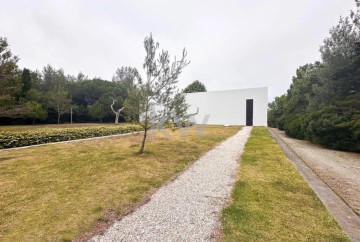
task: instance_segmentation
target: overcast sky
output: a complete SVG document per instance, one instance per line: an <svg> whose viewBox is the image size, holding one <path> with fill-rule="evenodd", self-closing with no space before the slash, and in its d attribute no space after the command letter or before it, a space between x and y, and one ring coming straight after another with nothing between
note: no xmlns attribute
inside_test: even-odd
<svg viewBox="0 0 360 242"><path fill-rule="evenodd" d="M7 37L13 53L20 57L19 67L41 70L45 65L50 64L57 68L63 68L67 74L77 75L80 71L91 77L99 77L110 80L118 67L125 66L137 67L141 72L145 53L142 41L151 31L155 40L159 42L161 48L169 50L170 54L180 56L182 48L186 46L191 64L185 69L179 79L181 89L196 79L204 82L209 91L218 90L269 86L269 100L286 92L297 67L320 59L319 47L331 27L337 24L340 16L347 16L350 10L355 8L354 0L252 0L194 1L188 0L174 1L168 0L88 1L64 0L52 1L0 0L0 36Z"/></svg>

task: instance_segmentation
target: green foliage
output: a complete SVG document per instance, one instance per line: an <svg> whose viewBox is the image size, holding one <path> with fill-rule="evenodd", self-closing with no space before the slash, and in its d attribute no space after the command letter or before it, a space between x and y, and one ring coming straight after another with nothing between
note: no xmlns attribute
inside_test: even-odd
<svg viewBox="0 0 360 242"><path fill-rule="evenodd" d="M145 144L148 130L153 126L160 126L173 118L181 110L184 116L184 108L187 109L184 98L179 94L177 94L177 86L178 78L182 71L190 62L186 59L187 55L186 48L183 49L182 56L178 61L175 57L174 63L171 63L168 51L162 50L159 54L159 43L155 42L151 34L143 40L146 53L145 61L143 65L146 75L146 80L142 81L139 77L134 85L138 91L133 93L129 97L135 104L134 108L139 108L140 119L140 123L145 130L142 143L139 153L144 153Z"/></svg>
<svg viewBox="0 0 360 242"><path fill-rule="evenodd" d="M98 118L101 123L103 121L101 120L105 117L106 113L104 106L98 99L93 105L90 105L88 106L89 112L90 115L95 118Z"/></svg>
<svg viewBox="0 0 360 242"><path fill-rule="evenodd" d="M28 92L31 88L32 84L31 81L31 77L30 70L29 70L25 68L24 67L21 78L22 86L21 96L24 97L26 97Z"/></svg>
<svg viewBox="0 0 360 242"><path fill-rule="evenodd" d="M31 89L27 91L26 99L29 100L41 103L45 103L45 98L46 98L44 94L39 90L35 88L31 88Z"/></svg>
<svg viewBox="0 0 360 242"><path fill-rule="evenodd" d="M134 122L139 121L140 109L141 92L138 88L134 87L132 87L128 89L128 96L124 102L125 111L128 115L127 116L127 121L132 121Z"/></svg>
<svg viewBox="0 0 360 242"><path fill-rule="evenodd" d="M190 105L186 103L185 93L183 92L177 92L174 96L173 100L169 104L169 108L171 111L172 109L174 113L176 118L181 118L186 116L187 112L188 109ZM175 121L173 117L172 121Z"/></svg>
<svg viewBox="0 0 360 242"><path fill-rule="evenodd" d="M351 20L348 18L341 18L338 25L330 30L330 36L324 40L324 43L320 49L322 57L322 62L317 62L313 64L307 64L298 68L286 95L280 97L276 97L274 101L269 104L268 117L268 126L275 127L285 130L288 135L299 139L304 139L336 149L355 151L360 151L360 66L360 30L358 22L359 12L359 8L358 11L352 14Z"/></svg>
<svg viewBox="0 0 360 242"><path fill-rule="evenodd" d="M344 113L337 107L333 106L329 106L311 114L311 119L306 130L308 139L316 143L328 146L335 149L344 150L348 150L358 152L360 152L360 140L359 131L359 127L356 128L356 124L360 119L360 112L348 112Z"/></svg>
<svg viewBox="0 0 360 242"><path fill-rule="evenodd" d="M68 91L65 88L65 87L59 86L58 87L51 90L47 93L49 102L48 101L49 107L51 107L57 112L58 116L58 125L60 122L61 115L65 113L70 111L70 108L71 100L69 97Z"/></svg>
<svg viewBox="0 0 360 242"><path fill-rule="evenodd" d="M49 65L43 68L43 79L42 88L47 98L47 106L53 109L57 114L57 122L59 125L61 116L66 113L70 111L70 107L71 101L68 88L70 78L66 76L62 69L56 69Z"/></svg>
<svg viewBox="0 0 360 242"><path fill-rule="evenodd" d="M143 130L141 126L137 125L127 125L125 126L101 127L77 128L51 129L52 130L38 130L26 131L14 132L8 131L0 132L0 149L18 147L55 142L97 137L127 133L141 131Z"/></svg>
<svg viewBox="0 0 360 242"><path fill-rule="evenodd" d="M193 82L186 87L183 91L185 93L189 93L202 92L206 92L207 90L204 84L201 82L197 80Z"/></svg>
<svg viewBox="0 0 360 242"><path fill-rule="evenodd" d="M0 37L0 99L0 117L15 117L20 114L22 114L22 110L20 105L18 103L18 97L21 90L21 85L18 74L18 68L17 63L19 59L18 57L13 55L10 49L6 38Z"/></svg>
<svg viewBox="0 0 360 242"><path fill-rule="evenodd" d="M285 107L286 101L286 95L283 95L279 97L275 97L275 100L268 105L268 125L272 127L276 127L282 130L284 129L285 120L284 119L284 115L283 115Z"/></svg>
<svg viewBox="0 0 360 242"><path fill-rule="evenodd" d="M42 105L34 101L29 101L24 104L25 111L25 117L33 120L33 124L35 121L35 119L39 119L43 120L47 118L48 115L46 110L42 107Z"/></svg>
<svg viewBox="0 0 360 242"><path fill-rule="evenodd" d="M113 82L120 84L122 88L126 89L133 88L136 83L136 82L140 83L142 82L140 73L139 73L137 69L132 67L122 67L117 69L115 74L113 77Z"/></svg>
<svg viewBox="0 0 360 242"><path fill-rule="evenodd" d="M114 115L110 107L113 100L117 100L114 109L118 110L125 107L120 117L120 121L129 121L138 122L140 114L150 110L157 103L163 105L165 110L169 110L166 116L170 120L170 113L182 114L187 105L176 105L185 99L176 93L175 85L183 67L189 63L183 58L187 55L185 49L182 59L170 64L170 56L166 50L159 53L158 44L154 42L151 36L144 41L147 56L143 66L148 78L144 83L136 67L122 67L117 69L111 81L96 78L90 79L81 72L76 76L67 75L62 68L57 69L49 64L44 67L42 71L32 71L25 68L20 72L17 66L18 57L12 55L6 39L0 37L0 118L5 123L29 123L30 119L42 119L47 115L43 122L48 123L56 123L70 121L70 107L73 111L72 120L76 122L91 122L95 117L101 121L108 122L113 120ZM150 123L146 122L146 127L150 128Z"/></svg>
<svg viewBox="0 0 360 242"><path fill-rule="evenodd" d="M303 131L303 120L301 117L297 117L293 119L285 124L284 129L287 135L288 134L290 136L295 137L299 139L304 139L305 137L305 135Z"/></svg>

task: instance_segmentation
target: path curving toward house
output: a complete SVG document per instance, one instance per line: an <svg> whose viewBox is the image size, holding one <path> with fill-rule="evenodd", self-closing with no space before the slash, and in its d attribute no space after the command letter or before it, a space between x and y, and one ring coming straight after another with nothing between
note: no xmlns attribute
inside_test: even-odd
<svg viewBox="0 0 360 242"><path fill-rule="evenodd" d="M152 196L150 201L135 211L114 224L104 235L92 238L91 241L214 241L220 225L220 215L222 210L231 194L231 191L235 180L234 176L238 167L238 160L243 151L246 142L251 132L251 127L244 127L240 132L224 141L200 158L187 170L171 183L161 188Z"/></svg>

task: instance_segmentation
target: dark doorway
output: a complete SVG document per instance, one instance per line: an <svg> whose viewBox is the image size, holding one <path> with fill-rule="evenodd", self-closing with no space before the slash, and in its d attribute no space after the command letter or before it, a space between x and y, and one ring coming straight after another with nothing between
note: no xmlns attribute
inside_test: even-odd
<svg viewBox="0 0 360 242"><path fill-rule="evenodd" d="M247 99L246 102L246 126L253 126L253 99Z"/></svg>

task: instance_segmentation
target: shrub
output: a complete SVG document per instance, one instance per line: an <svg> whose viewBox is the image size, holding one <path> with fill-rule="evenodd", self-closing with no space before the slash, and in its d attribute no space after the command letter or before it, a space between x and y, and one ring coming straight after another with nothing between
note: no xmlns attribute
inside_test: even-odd
<svg viewBox="0 0 360 242"><path fill-rule="evenodd" d="M307 129L307 137L312 141L316 143L324 145L335 149L344 150L355 151L359 152L360 150L359 128L357 125L359 119L356 113L352 111L344 113L341 113L341 111L334 107L327 107L317 112L313 113Z"/></svg>
<svg viewBox="0 0 360 242"><path fill-rule="evenodd" d="M288 122L284 125L284 129L287 135L299 139L304 139L305 137L303 126L303 121L302 117L297 117Z"/></svg>
<svg viewBox="0 0 360 242"><path fill-rule="evenodd" d="M0 132L0 149L18 147L55 142L65 141L88 138L97 137L127 133L139 131L143 130L141 126L137 125L127 125L125 126L101 127L72 128L56 129L45 130L23 131L14 132L12 131L6 131Z"/></svg>
<svg viewBox="0 0 360 242"><path fill-rule="evenodd" d="M360 112L356 109L346 109L333 106L327 106L317 111L308 113L302 116L298 116L287 121L284 126L284 129L287 135L299 139L305 139L335 149L359 152L360 150Z"/></svg>
<svg viewBox="0 0 360 242"><path fill-rule="evenodd" d="M324 116L317 119L312 120L309 124L309 130L311 138L313 142L328 146L332 148L339 149L344 149L350 144L348 136L351 136L348 129L345 127L338 126L331 117Z"/></svg>

